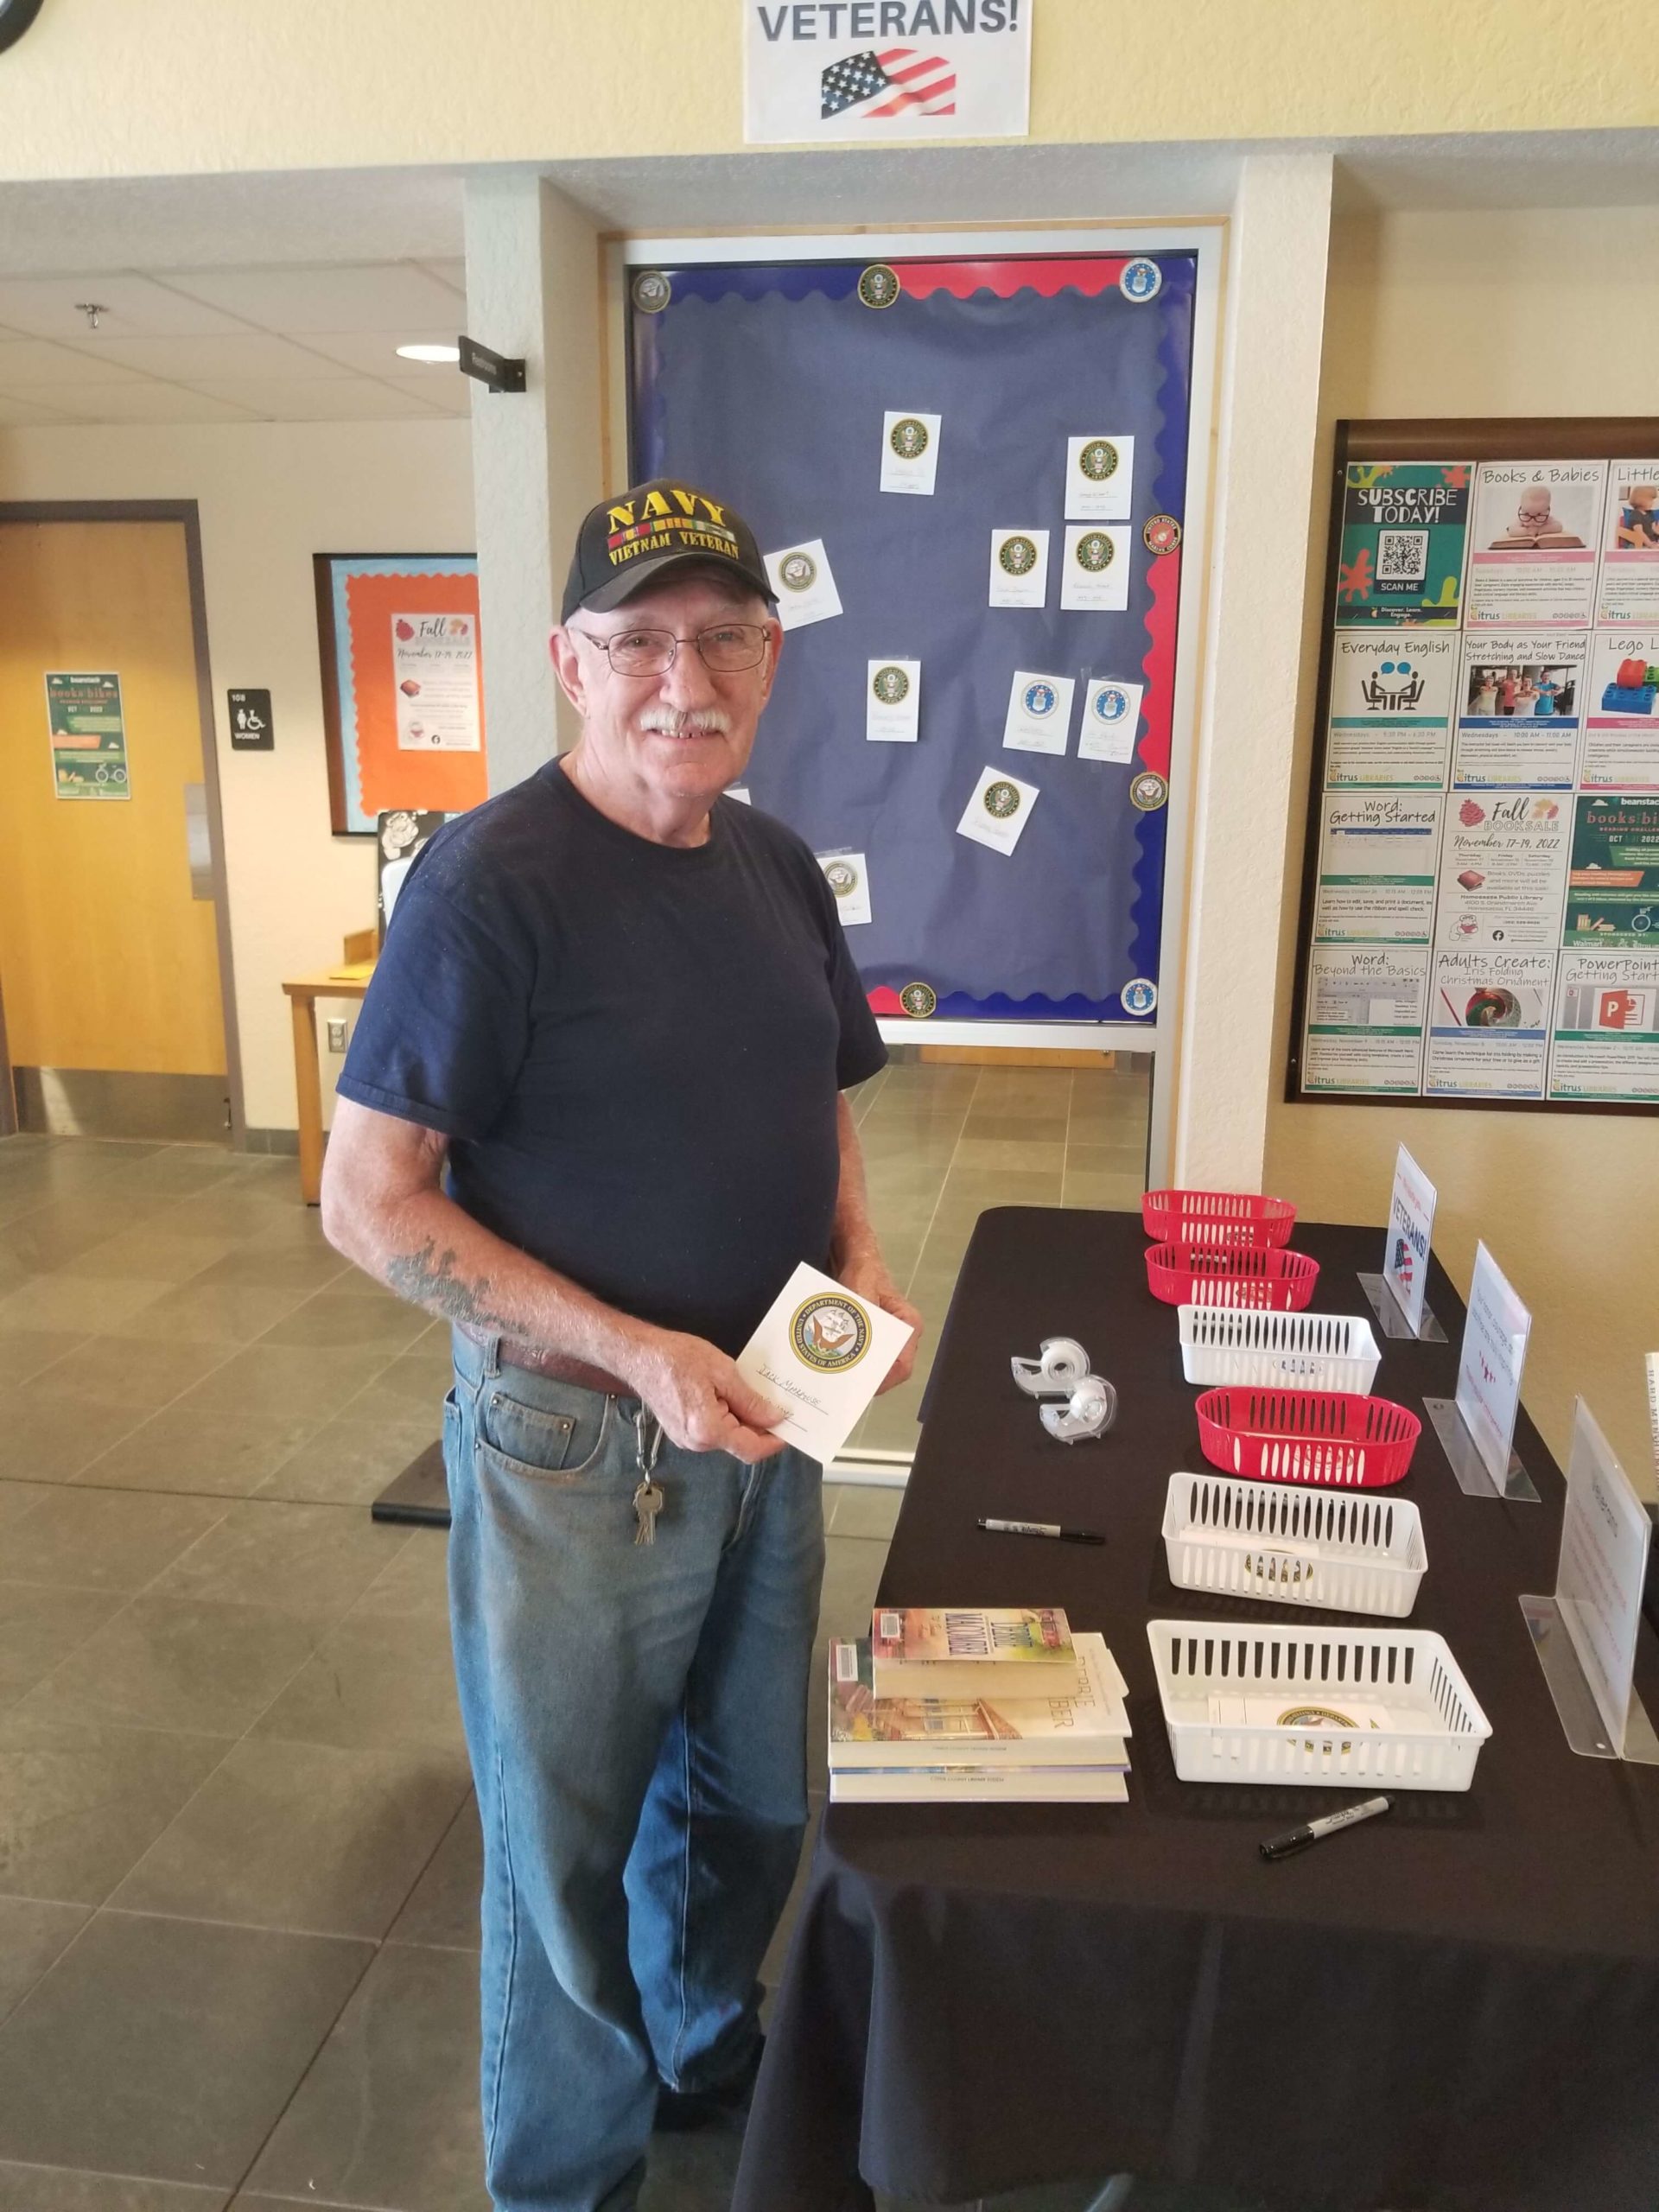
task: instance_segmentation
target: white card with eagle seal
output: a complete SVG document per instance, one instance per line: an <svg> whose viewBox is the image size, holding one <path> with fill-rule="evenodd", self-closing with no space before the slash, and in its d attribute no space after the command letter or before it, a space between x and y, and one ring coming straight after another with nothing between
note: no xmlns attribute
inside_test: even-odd
<svg viewBox="0 0 1659 2212"><path fill-rule="evenodd" d="M1097 435L1068 437L1065 515L1068 521L1101 520L1126 522L1131 519L1135 438L1131 435Z"/></svg>
<svg viewBox="0 0 1659 2212"><path fill-rule="evenodd" d="M1002 741L1004 748L1065 755L1067 747L1076 679L1020 670L1013 677Z"/></svg>
<svg viewBox="0 0 1659 2212"><path fill-rule="evenodd" d="M1059 607L1064 611L1124 611L1128 606L1131 563L1130 548L1132 534L1128 526L1084 524L1066 526Z"/></svg>
<svg viewBox="0 0 1659 2212"><path fill-rule="evenodd" d="M836 898L837 914L843 926L869 923L873 920L866 855L845 850L817 855L819 865Z"/></svg>
<svg viewBox="0 0 1659 2212"><path fill-rule="evenodd" d="M882 493L931 495L934 492L942 416L917 410L889 410L884 414L880 487Z"/></svg>
<svg viewBox="0 0 1659 2212"><path fill-rule="evenodd" d="M841 615L843 611L823 540L812 540L764 556L765 566L778 599L777 617L785 631Z"/></svg>
<svg viewBox="0 0 1659 2212"><path fill-rule="evenodd" d="M1042 607L1046 603L1050 532L1046 529L994 529L991 537L988 604L994 607Z"/></svg>
<svg viewBox="0 0 1659 2212"><path fill-rule="evenodd" d="M752 1386L788 1409L772 1432L828 1467L844 1446L913 1332L906 1325L804 1262L794 1272L736 1359L737 1370Z"/></svg>
<svg viewBox="0 0 1659 2212"><path fill-rule="evenodd" d="M994 766L984 768L957 827L958 834L1006 855L1014 853L1039 791L1039 788Z"/></svg>
<svg viewBox="0 0 1659 2212"><path fill-rule="evenodd" d="M922 663L918 658L873 658L867 664L867 741L915 743L918 740Z"/></svg>

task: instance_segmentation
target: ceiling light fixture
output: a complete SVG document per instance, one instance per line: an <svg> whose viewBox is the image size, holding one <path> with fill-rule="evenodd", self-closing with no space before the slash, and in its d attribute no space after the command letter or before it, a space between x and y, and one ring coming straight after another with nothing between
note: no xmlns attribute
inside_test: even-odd
<svg viewBox="0 0 1659 2212"><path fill-rule="evenodd" d="M459 346L450 344L432 344L416 343L398 346L395 350L399 357L421 363L441 365L453 365L459 361Z"/></svg>

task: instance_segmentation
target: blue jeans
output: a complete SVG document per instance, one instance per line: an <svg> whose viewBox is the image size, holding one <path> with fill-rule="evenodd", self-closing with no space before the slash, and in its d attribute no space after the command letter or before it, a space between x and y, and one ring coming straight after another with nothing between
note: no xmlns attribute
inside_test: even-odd
<svg viewBox="0 0 1659 2212"><path fill-rule="evenodd" d="M483 1828L481 2090L487 2179L499 2212L629 2212L642 2181L658 2081L694 2091L715 2086L752 2059L758 2035L759 1967L790 1890L806 1821L805 1712L823 1558L819 1466L791 1449L753 1469L721 1452L694 1453L663 1443L654 1474L664 1497L652 1544L635 1544L639 1406L499 1363L498 1348L455 1337L455 1382L445 1406L445 1453L451 1502L450 1601L459 1690Z"/></svg>

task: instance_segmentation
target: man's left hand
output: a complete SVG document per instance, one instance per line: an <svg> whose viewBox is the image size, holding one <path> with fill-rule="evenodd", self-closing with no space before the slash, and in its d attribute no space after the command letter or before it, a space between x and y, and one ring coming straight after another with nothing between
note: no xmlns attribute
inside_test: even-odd
<svg viewBox="0 0 1659 2212"><path fill-rule="evenodd" d="M912 1374L924 1322L922 1313L900 1294L880 1257L844 1261L835 1269L838 1279L848 1289L907 1325L913 1332L880 1387L878 1396L904 1383Z"/></svg>

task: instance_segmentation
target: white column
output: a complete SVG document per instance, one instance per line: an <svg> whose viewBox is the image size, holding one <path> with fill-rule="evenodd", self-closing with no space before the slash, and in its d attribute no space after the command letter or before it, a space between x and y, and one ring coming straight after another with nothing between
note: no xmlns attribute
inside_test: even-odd
<svg viewBox="0 0 1659 2212"><path fill-rule="evenodd" d="M465 222L468 334L499 353L527 360L527 390L521 395L496 394L475 385L473 399L474 471L490 790L496 792L519 781L572 740L547 652L577 525L600 495L599 248L595 226L587 214L542 179L525 175L484 173L467 181Z"/></svg>
<svg viewBox="0 0 1659 2212"><path fill-rule="evenodd" d="M1182 1009L1175 1156L1175 1180L1194 1186L1261 1187L1270 1104L1283 1080L1274 1053L1275 989L1286 899L1294 900L1297 872L1286 868L1299 702L1303 681L1305 594L1310 586L1321 365L1333 168L1328 154L1251 156L1243 161L1231 232L1222 378L1211 595L1207 628Z"/></svg>

